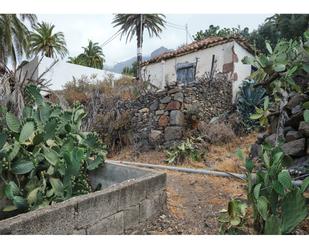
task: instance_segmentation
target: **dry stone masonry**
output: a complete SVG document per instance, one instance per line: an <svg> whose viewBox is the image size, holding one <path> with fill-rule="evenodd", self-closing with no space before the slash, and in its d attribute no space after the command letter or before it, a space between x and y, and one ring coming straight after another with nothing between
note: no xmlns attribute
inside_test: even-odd
<svg viewBox="0 0 309 249"><path fill-rule="evenodd" d="M151 148L159 146L168 147L180 141L183 137L185 131L189 125L189 116L193 116L197 119L209 122L212 118L221 114L232 110L232 86L230 81L228 81L224 75L218 75L214 80L202 79L190 85L179 85L176 81L167 85L164 90L159 91L148 97L148 101L134 114L135 118L134 127L138 128L134 132L141 142L140 149Z"/></svg>
<svg viewBox="0 0 309 249"><path fill-rule="evenodd" d="M309 123L304 121L303 112L304 112L303 105L304 102L309 101L309 95L307 94L291 93L289 97L287 105L285 107L285 111L287 115L284 126L279 134L278 138L278 142L282 142L282 148L286 155L290 156L293 160L290 164L289 170L291 174L299 175L306 174L309 168ZM256 144L252 145L251 150L251 157L257 157L261 152L261 144L266 141L268 144L275 145L277 136L276 134L278 127L278 117L274 116L271 121L270 128L267 132L260 133L257 140Z"/></svg>

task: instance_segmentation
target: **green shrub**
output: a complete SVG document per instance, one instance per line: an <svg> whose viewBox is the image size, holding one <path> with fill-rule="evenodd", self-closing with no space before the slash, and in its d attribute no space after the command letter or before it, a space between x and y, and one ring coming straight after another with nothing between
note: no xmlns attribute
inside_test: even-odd
<svg viewBox="0 0 309 249"><path fill-rule="evenodd" d="M201 139L197 138L189 138L185 141L171 149L166 151L166 157L167 157L166 161L171 164L173 163L178 164L182 163L185 159L189 159L193 161L201 161L204 153L201 150L198 145L201 141Z"/></svg>
<svg viewBox="0 0 309 249"><path fill-rule="evenodd" d="M220 223L220 233L223 234L243 234L244 224L246 219L247 209L247 205L239 200L233 199L228 204L228 210L221 210L221 213L218 220Z"/></svg>
<svg viewBox="0 0 309 249"><path fill-rule="evenodd" d="M79 104L75 104L71 110L62 110L60 106L46 102L40 94L39 89L33 85L29 85L26 89L27 104L23 110L23 116L19 119L13 114L3 109L1 110L0 127L0 174L1 180L5 183L1 191L11 204L3 210L8 211L16 210L20 212L31 210L49 205L54 202L59 202L76 195L85 194L92 191L87 175L89 171L103 165L106 153L104 145L98 139L96 133L86 132L82 132L80 128L82 120L86 114L83 109Z"/></svg>

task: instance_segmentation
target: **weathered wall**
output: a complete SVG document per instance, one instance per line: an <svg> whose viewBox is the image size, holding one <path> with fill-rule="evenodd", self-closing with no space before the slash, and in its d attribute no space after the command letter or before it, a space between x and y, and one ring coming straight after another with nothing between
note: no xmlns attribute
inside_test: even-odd
<svg viewBox="0 0 309 249"><path fill-rule="evenodd" d="M113 166L121 168L117 171L121 177L129 172L120 172L122 168L137 170L146 172L144 175L118 184L115 184L103 190L77 197L74 197L66 201L47 207L0 221L0 234L78 234L82 235L89 234L124 234L127 229L129 229L158 215L165 206L166 202L166 175L147 170L136 169L135 167L123 166ZM118 176L114 175L114 178Z"/></svg>
<svg viewBox="0 0 309 249"><path fill-rule="evenodd" d="M200 120L208 122L213 118L223 113L231 111L232 107L231 101L232 99L232 82L227 80L225 76L220 74L214 80L204 79L200 79L197 83L186 86L179 86L176 81L166 86L165 89L149 96L151 97L143 96L143 100L135 111L132 120L137 151L141 151L161 145L168 147L178 142L183 139L183 135L189 124L188 113L197 112L193 114L199 116Z"/></svg>
<svg viewBox="0 0 309 249"><path fill-rule="evenodd" d="M252 54L251 54L237 43L238 42L234 42L234 51L236 56L234 60L234 63L235 73L233 77L234 78L233 87L233 100L235 100L235 98L240 86L241 86L243 80L250 76L251 72L251 67L250 65L246 65L242 63L242 60L245 56L252 57Z"/></svg>

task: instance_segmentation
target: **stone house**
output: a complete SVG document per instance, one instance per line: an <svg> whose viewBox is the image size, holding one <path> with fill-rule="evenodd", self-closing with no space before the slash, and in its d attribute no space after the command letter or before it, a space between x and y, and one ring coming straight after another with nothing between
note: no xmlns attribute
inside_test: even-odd
<svg viewBox="0 0 309 249"><path fill-rule="evenodd" d="M165 87L167 83L175 81L181 82L183 84L194 83L196 79L208 73L212 75L216 72L226 73L228 77L234 83L232 84L233 100L234 100L239 87L243 80L250 75L252 69L250 65L245 65L240 61L246 56L253 56L253 48L247 41L240 37L231 37L227 38L221 37L210 37L200 41L196 41L172 51L164 53L150 60L143 62L142 67L142 75L144 80L148 80L151 84L161 89Z"/></svg>

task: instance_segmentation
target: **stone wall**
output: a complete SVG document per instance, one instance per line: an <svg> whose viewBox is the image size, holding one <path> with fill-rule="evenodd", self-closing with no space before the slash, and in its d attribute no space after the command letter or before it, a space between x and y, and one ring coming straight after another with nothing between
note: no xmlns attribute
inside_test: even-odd
<svg viewBox="0 0 309 249"><path fill-rule="evenodd" d="M166 175L152 171L139 169L135 167L115 165L109 165L104 169L108 172L109 177L103 181L125 179L130 173L130 168L136 176L136 171L140 171L143 176L117 183L103 190L88 194L72 198L66 201L44 208L26 213L0 221L0 234L11 234L15 235L24 234L42 234L46 235L53 234L78 234L82 235L103 234L124 234L126 230L133 228L139 224L152 219L164 209L166 204ZM117 167L117 176L113 173Z"/></svg>
<svg viewBox="0 0 309 249"><path fill-rule="evenodd" d="M112 116L121 118L121 114L128 113L130 124L127 124L133 137L133 144L135 151L140 152L156 148L160 146L168 147L182 140L186 129L195 129L197 121L204 121L208 122L214 117L232 110L232 84L224 74L217 74L212 80L208 78L201 78L189 85L180 85L176 82L168 83L165 89L155 92L146 92L142 94L137 98L133 100L121 100L119 97L115 98L103 96L97 96L98 101L92 98L99 110L97 114L102 117ZM103 126L113 125L118 126L116 117L113 121L90 122L97 124L95 130L103 136L112 133L107 129L102 129ZM90 108L89 113L91 118L95 117Z"/></svg>
<svg viewBox="0 0 309 249"><path fill-rule="evenodd" d="M193 84L180 86L177 82L170 83L162 90L157 92L149 98L150 100L134 113L133 124L136 124L134 132L137 141L139 150L151 148L159 146L168 147L182 140L185 130L191 128L196 128L191 123L196 120L209 122L212 118L224 113L232 110L232 83L226 79L225 75L218 75L214 80L201 79Z"/></svg>
<svg viewBox="0 0 309 249"><path fill-rule="evenodd" d="M276 142L282 144L282 149L286 155L290 157L291 161L289 161L289 171L291 175L299 177L307 174L309 167L309 123L304 121L304 111L303 104L309 100L309 94L301 94L292 92L288 97L288 101L283 110L285 114L285 119L282 121L284 125L279 125L278 115L274 115L271 117L269 130L259 133L257 141L251 148L251 156L256 157L261 156L261 145L265 142L274 146L275 146Z"/></svg>

